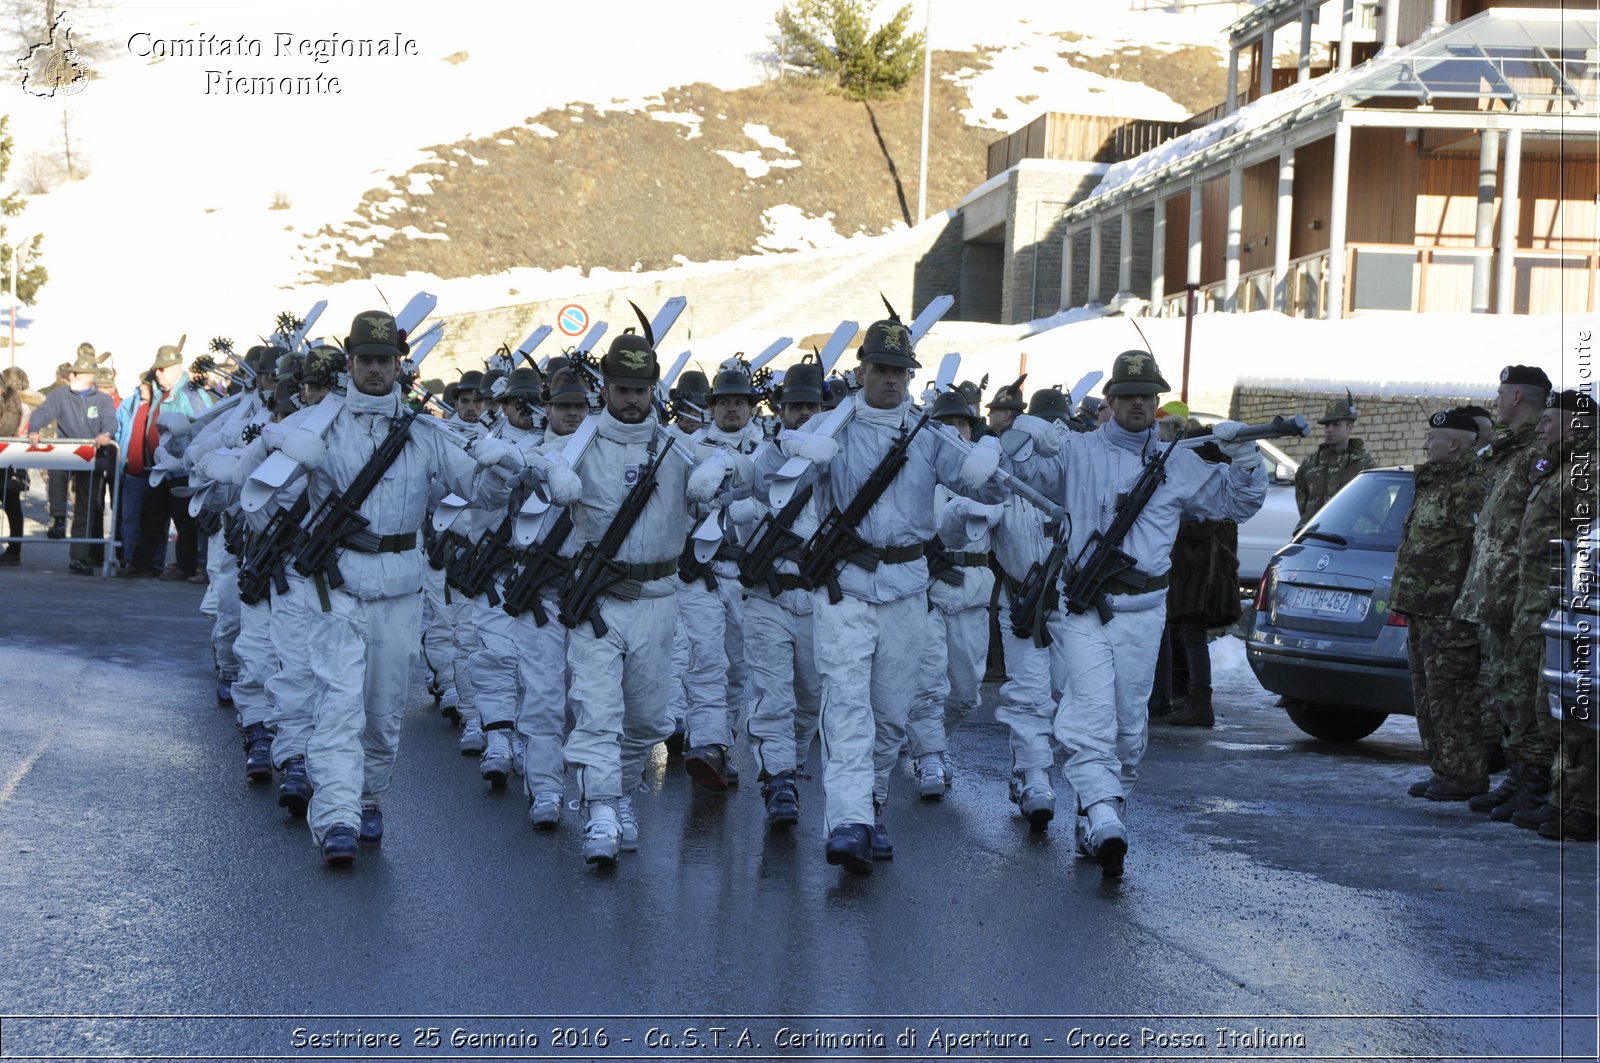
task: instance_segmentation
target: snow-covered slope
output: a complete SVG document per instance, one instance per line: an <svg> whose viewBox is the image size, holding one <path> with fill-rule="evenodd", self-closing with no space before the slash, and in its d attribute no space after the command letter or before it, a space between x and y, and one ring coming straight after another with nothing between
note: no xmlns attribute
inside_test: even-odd
<svg viewBox="0 0 1600 1063"><path fill-rule="evenodd" d="M36 98L16 89L10 112L16 149L10 184L22 183L31 155L61 155L63 106L69 116L73 156L90 176L33 197L24 216L6 222L14 238L42 231L51 279L27 319L17 361L40 380L83 339L114 352L124 386L161 345L187 332L194 352L217 333L246 344L282 310L301 312L320 296L333 301L324 323L332 332L382 296L396 306L418 287L439 292L441 311L503 303L508 286L529 294L568 282L530 269L517 277L439 281L422 275L347 283L334 291L302 286L305 235L346 218L364 191L421 160L423 147L518 125L545 108L577 100L625 108L680 83L703 81L734 89L771 76L771 6L735 0L701 0L677 7L641 0L606 0L604 4L453 5L407 0L267 5L251 0L214 0L202 6L121 0L110 11L86 12L77 34L114 43L115 56L97 67L100 77L66 100ZM933 0L932 41L940 50L1004 44L1020 50L967 77L976 119L997 109L1025 119L1047 107L1159 116L1176 106L1153 90L1067 68L1060 31L1151 43L1214 42L1231 9L1207 9L1199 16L1129 11L1111 0L991 0L979 6ZM312 77L339 78L339 93L265 96L223 92L226 77ZM415 40L415 54L329 57L325 63L297 52L302 41ZM222 43L260 41L261 55L218 54ZM159 41L189 53L160 56ZM806 218L783 222L803 232Z"/></svg>

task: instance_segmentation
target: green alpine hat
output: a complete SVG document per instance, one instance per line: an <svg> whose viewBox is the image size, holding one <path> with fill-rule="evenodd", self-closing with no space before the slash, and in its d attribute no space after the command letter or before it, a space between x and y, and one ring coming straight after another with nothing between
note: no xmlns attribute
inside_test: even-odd
<svg viewBox="0 0 1600 1063"><path fill-rule="evenodd" d="M601 362L601 372L607 384L620 384L625 386L642 387L653 385L660 378L660 367L654 350L644 336L626 331L614 338Z"/></svg>
<svg viewBox="0 0 1600 1063"><path fill-rule="evenodd" d="M774 401L776 405L791 404L820 404L824 402L821 365L815 362L802 362L789 367L777 389Z"/></svg>
<svg viewBox="0 0 1600 1063"><path fill-rule="evenodd" d="M486 397L486 385L483 371L470 370L462 373L460 379L455 385L455 394L459 396L460 392L469 391L476 393L481 397Z"/></svg>
<svg viewBox="0 0 1600 1063"><path fill-rule="evenodd" d="M1110 380L1101 392L1107 397L1160 394L1172 390L1161 374L1153 356L1145 351L1130 350L1120 354L1114 359Z"/></svg>
<svg viewBox="0 0 1600 1063"><path fill-rule="evenodd" d="M309 383L332 388L337 382L338 374L344 371L345 365L343 353L334 347L315 348L307 355L299 373L299 380L303 383ZM429 384L439 384L436 380Z"/></svg>
<svg viewBox="0 0 1600 1063"><path fill-rule="evenodd" d="M173 345L162 345L158 349L155 359L150 368L153 370L166 368L175 365L182 364L181 348Z"/></svg>
<svg viewBox="0 0 1600 1063"><path fill-rule="evenodd" d="M92 350L87 353L80 352L74 361L66 368L69 374L95 374L100 366Z"/></svg>
<svg viewBox="0 0 1600 1063"><path fill-rule="evenodd" d="M751 376L741 364L720 369L712 383L710 394L712 400L722 397L745 397L753 404L759 398L754 389Z"/></svg>
<svg viewBox="0 0 1600 1063"><path fill-rule="evenodd" d="M401 357L409 353L409 347L400 332L393 316L387 310L375 310L359 313L352 322L350 333L345 339L344 346L350 358L362 356L373 357Z"/></svg>
<svg viewBox="0 0 1600 1063"><path fill-rule="evenodd" d="M858 360L864 364L872 363L910 369L920 368L920 363L916 359L909 328L896 316L875 322L868 326L858 353Z"/></svg>
<svg viewBox="0 0 1600 1063"><path fill-rule="evenodd" d="M272 413L286 415L294 412L300 408L298 400L299 386L296 380L291 376L286 374L280 378L275 386L271 401L270 408Z"/></svg>
<svg viewBox="0 0 1600 1063"><path fill-rule="evenodd" d="M482 375L482 380L479 392L480 399L487 401L499 401L502 396L495 394L495 384L508 376L503 370L487 370Z"/></svg>
<svg viewBox="0 0 1600 1063"><path fill-rule="evenodd" d="M97 388L103 389L109 389L115 387L115 377L113 372L109 367L101 366L95 372L95 383Z"/></svg>
<svg viewBox="0 0 1600 1063"><path fill-rule="evenodd" d="M1325 425L1331 423L1346 421L1355 422L1358 418L1358 410L1348 395L1344 400L1335 399L1327 404L1323 416L1319 418L1317 423Z"/></svg>
<svg viewBox="0 0 1600 1063"><path fill-rule="evenodd" d="M978 420L972 413L965 396L958 390L951 390L939 394L932 405L931 417L937 421L952 417L964 418L970 426L975 426Z"/></svg>
<svg viewBox="0 0 1600 1063"><path fill-rule="evenodd" d="M711 382L701 370L689 370L680 373L675 387L671 389L670 396L675 400L686 401L698 406L708 406L711 389Z"/></svg>
<svg viewBox="0 0 1600 1063"><path fill-rule="evenodd" d="M543 399L546 405L567 404L589 404L589 393L578 370L570 364L550 375L543 393Z"/></svg>
<svg viewBox="0 0 1600 1063"><path fill-rule="evenodd" d="M520 397L531 401L539 401L542 393L542 382L537 370L526 366L513 369L507 378L507 385L500 398L503 400Z"/></svg>
<svg viewBox="0 0 1600 1063"><path fill-rule="evenodd" d="M1026 411L1026 405L1023 393L1023 387L1026 377L1025 373L1010 384L1002 385L997 389L992 400L986 405L989 410L1012 410L1020 413Z"/></svg>
<svg viewBox="0 0 1600 1063"><path fill-rule="evenodd" d="M1057 388L1052 387L1036 391L1031 398L1026 412L1030 415L1053 421L1068 421L1072 419L1069 397Z"/></svg>

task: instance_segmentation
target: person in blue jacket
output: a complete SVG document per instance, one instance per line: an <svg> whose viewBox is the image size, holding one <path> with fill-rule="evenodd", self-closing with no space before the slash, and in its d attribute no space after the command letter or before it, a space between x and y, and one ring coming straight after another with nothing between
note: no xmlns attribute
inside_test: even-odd
<svg viewBox="0 0 1600 1063"><path fill-rule="evenodd" d="M38 445L42 430L54 424L63 439L92 439L97 446L94 470L71 473L72 509L71 537L75 540L95 539L104 537L104 508L99 503L101 492L97 480L114 474L116 463L113 435L116 429L116 407L113 397L95 387L98 364L92 352L81 353L69 369L67 387L52 389L29 418L27 434L31 444ZM75 574L91 575L104 558L104 544L83 541L73 541L69 571Z"/></svg>

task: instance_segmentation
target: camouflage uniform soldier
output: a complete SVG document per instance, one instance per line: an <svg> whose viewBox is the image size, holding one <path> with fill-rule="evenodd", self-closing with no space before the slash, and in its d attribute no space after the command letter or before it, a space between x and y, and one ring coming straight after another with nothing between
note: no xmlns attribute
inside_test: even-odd
<svg viewBox="0 0 1600 1063"><path fill-rule="evenodd" d="M1429 759L1431 776L1413 785L1408 793L1437 801L1462 801L1488 790L1486 754L1477 699L1478 643L1476 627L1450 616L1471 556L1474 524L1487 487L1475 464L1476 425L1471 416L1457 409L1432 414L1424 448L1428 460L1415 471L1415 495L1395 561L1392 608L1409 616L1408 647L1418 730Z"/></svg>
<svg viewBox="0 0 1600 1063"><path fill-rule="evenodd" d="M1538 808L1549 791L1549 766L1555 752L1554 734L1544 735L1532 705L1541 651L1536 642L1522 647L1510 640L1518 577L1517 542L1536 464L1543 456L1535 444L1534 429L1551 386L1547 375L1536 367L1517 365L1503 368L1495 406L1503 427L1482 462L1489 489L1475 530L1472 557L1453 616L1478 625L1480 650L1480 691L1486 739L1499 737L1511 770L1500 786L1469 801L1469 807L1503 821L1522 808Z"/></svg>
<svg viewBox="0 0 1600 1063"><path fill-rule="evenodd" d="M1595 444L1594 398L1574 390L1554 395L1537 428L1547 456L1534 464L1534 484L1524 511L1518 545L1519 584L1511 630L1512 645L1532 647L1525 656L1535 660L1535 670L1544 659L1544 638L1539 627L1554 605L1547 580L1549 540L1570 538L1574 526L1567 522L1580 513L1574 502L1592 493L1592 470ZM1584 721L1559 722L1549 711L1549 690L1540 676L1533 703L1542 735L1556 742L1548 800L1536 808L1525 808L1512 813L1511 822L1553 839L1596 840L1596 735Z"/></svg>
<svg viewBox="0 0 1600 1063"><path fill-rule="evenodd" d="M1318 423L1324 425L1324 442L1310 459L1299 467L1295 479L1296 502L1300 515L1296 530L1308 523L1330 498L1354 479L1359 472L1376 466L1376 462L1366 451L1362 440L1351 435L1359 413L1347 391L1347 400L1330 402Z"/></svg>

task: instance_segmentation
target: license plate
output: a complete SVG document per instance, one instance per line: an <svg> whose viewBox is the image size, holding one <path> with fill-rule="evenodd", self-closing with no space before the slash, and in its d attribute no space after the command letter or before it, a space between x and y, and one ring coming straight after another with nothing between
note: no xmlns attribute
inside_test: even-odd
<svg viewBox="0 0 1600 1063"><path fill-rule="evenodd" d="M1290 607L1295 610L1330 615L1345 615L1349 610L1353 595L1351 591L1299 587L1295 588Z"/></svg>

